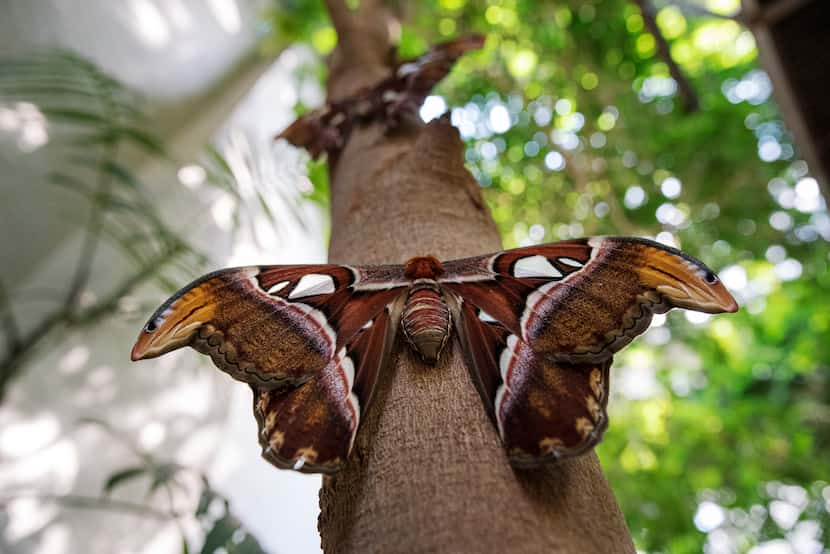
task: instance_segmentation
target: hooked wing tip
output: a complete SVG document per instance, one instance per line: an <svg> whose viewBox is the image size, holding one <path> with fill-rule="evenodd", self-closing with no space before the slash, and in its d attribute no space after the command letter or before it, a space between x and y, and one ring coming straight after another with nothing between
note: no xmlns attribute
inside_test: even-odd
<svg viewBox="0 0 830 554"><path fill-rule="evenodd" d="M715 273L699 261L681 252L672 250L661 245L636 242L634 247L639 246L641 259L638 269L643 282L647 287L660 293L670 302L670 306L712 314L737 312L739 307L735 299Z"/></svg>
<svg viewBox="0 0 830 554"><path fill-rule="evenodd" d="M164 346L170 343L169 339L165 341L165 335L149 330L146 325L140 333L133 346L129 357L133 361L155 358L172 349Z"/></svg>
<svg viewBox="0 0 830 554"><path fill-rule="evenodd" d="M724 312L729 313L735 313L739 310L739 306L735 299L730 294L729 302L723 306Z"/></svg>
<svg viewBox="0 0 830 554"><path fill-rule="evenodd" d="M132 348L130 356L131 361L138 361L146 358L146 346L145 341L142 340L143 337L139 337L138 339Z"/></svg>
<svg viewBox="0 0 830 554"><path fill-rule="evenodd" d="M712 314L725 313L736 313L739 309L739 305L735 299L722 283L718 283L708 290L697 290L690 287L692 294L690 300L693 302L686 306L678 302L679 307Z"/></svg>
<svg viewBox="0 0 830 554"><path fill-rule="evenodd" d="M735 299L723 283L718 280L711 288L711 296L720 313L736 313L739 309L739 305Z"/></svg>

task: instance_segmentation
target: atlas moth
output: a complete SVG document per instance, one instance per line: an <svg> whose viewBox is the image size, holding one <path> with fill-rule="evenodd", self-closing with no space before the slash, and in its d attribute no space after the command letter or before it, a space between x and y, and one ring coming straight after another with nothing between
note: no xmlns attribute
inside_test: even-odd
<svg viewBox="0 0 830 554"><path fill-rule="evenodd" d="M292 265L231 268L204 275L171 297L148 320L132 350L132 360L149 359L188 345L209 356L218 368L251 386L263 457L278 467L325 473L337 471L347 460L363 416L371 407L375 387L400 334L426 365L435 366L451 340L459 340L474 383L514 466L525 467L587 451L599 441L607 424L606 406L609 394L609 368L614 354L647 328L653 315L677 307L709 313L736 312L739 306L716 275L701 262L677 250L646 239L619 237L595 237L527 247L445 262L430 256L414 257L402 265L355 266L341 265Z"/></svg>

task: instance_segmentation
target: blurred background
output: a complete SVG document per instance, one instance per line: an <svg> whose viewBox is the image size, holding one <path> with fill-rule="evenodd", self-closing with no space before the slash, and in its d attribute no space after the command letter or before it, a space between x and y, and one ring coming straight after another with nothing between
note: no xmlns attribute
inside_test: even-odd
<svg viewBox="0 0 830 554"><path fill-rule="evenodd" d="M249 388L226 377L189 350L135 365L128 361L131 344L148 315L169 294L212 268L253 263L316 263L326 259L328 186L325 165L273 137L299 114L324 103L325 56L337 42L321 3L301 0L5 0L0 3L0 176L0 551L5 553L142 552L315 552L318 477L277 470L260 459ZM394 6L401 12L400 56L418 56L433 43L476 30L489 36L484 50L467 55L420 109L424 121L448 111L467 144L466 158L509 247L597 234L645 235L692 253L716 269L743 307L735 316L714 318L684 311L656 317L651 329L615 359L609 428L597 451L641 552L816 553L830 549L830 339L830 220L825 199L830 119L826 96L830 51L822 24L830 15L823 0L561 0L430 0Z"/></svg>

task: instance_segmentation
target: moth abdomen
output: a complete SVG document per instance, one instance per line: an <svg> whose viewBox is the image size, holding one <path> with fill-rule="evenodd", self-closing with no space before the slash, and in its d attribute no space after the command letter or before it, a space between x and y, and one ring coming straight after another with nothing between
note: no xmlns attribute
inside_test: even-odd
<svg viewBox="0 0 830 554"><path fill-rule="evenodd" d="M411 288L401 317L402 328L407 339L413 348L417 352L429 363L435 363L448 339L450 332L451 318L449 309L437 283L431 279L417 279Z"/></svg>

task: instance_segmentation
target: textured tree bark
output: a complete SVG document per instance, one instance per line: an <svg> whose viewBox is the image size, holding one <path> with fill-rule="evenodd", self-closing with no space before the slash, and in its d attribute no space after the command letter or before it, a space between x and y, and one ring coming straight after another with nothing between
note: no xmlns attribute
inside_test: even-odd
<svg viewBox="0 0 830 554"><path fill-rule="evenodd" d="M532 471L517 471L509 465L495 429L488 417L465 366L456 340L434 368L424 365L399 341L391 364L381 377L375 402L363 419L349 463L343 471L323 480L319 526L324 551L341 553L402 552L633 552L630 534L594 453ZM495 225L483 206L477 183L463 165L463 145L455 129L442 120L425 126L413 125L388 135L377 125L355 129L337 161L330 164L332 188L332 217L331 262L347 263L400 263L417 254L432 254L443 260L500 250L501 244ZM364 1L356 17L335 0L328 3L339 37L338 48L330 60L329 99L342 98L388 75L388 14Z"/></svg>

